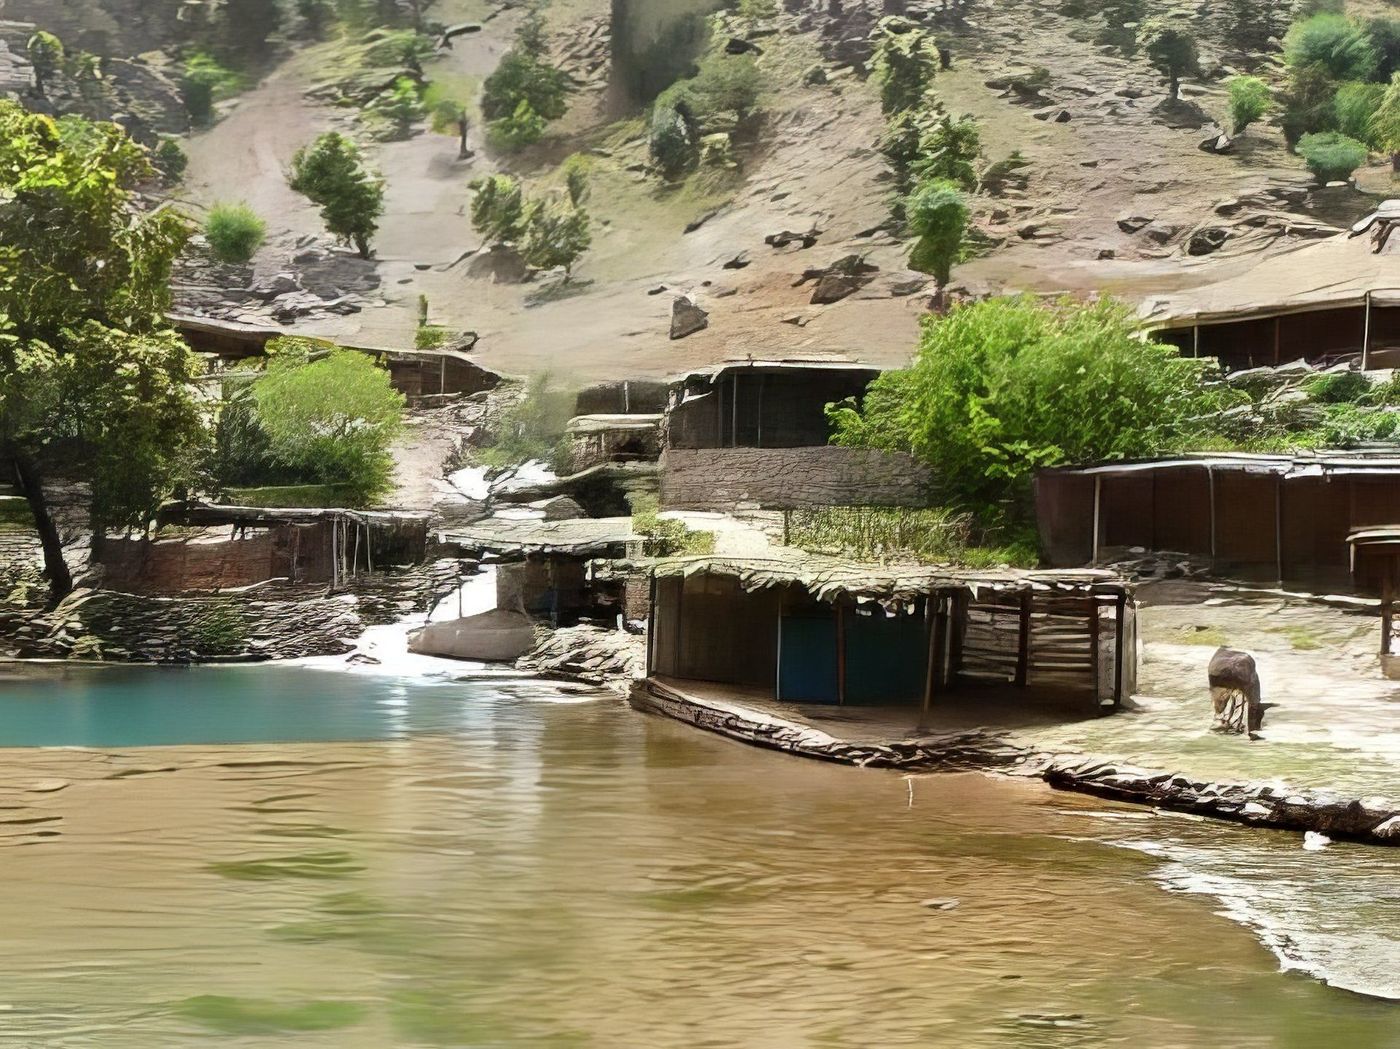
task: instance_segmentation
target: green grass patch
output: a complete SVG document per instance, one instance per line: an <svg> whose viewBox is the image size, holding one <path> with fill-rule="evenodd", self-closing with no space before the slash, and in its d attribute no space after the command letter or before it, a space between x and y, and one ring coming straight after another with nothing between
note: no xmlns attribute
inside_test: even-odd
<svg viewBox="0 0 1400 1049"><path fill-rule="evenodd" d="M226 488L222 502L229 505L271 508L337 508L355 505L354 488L348 485L327 484L309 485Z"/></svg>
<svg viewBox="0 0 1400 1049"><path fill-rule="evenodd" d="M1325 647L1325 642L1318 634L1306 627L1298 626L1288 626L1276 628L1276 632L1281 634L1288 640L1295 651L1315 651Z"/></svg>
<svg viewBox="0 0 1400 1049"><path fill-rule="evenodd" d="M34 527L35 522L27 500L22 497L0 496L0 530L28 530Z"/></svg>
<svg viewBox="0 0 1400 1049"><path fill-rule="evenodd" d="M270 1000L214 995L201 995L183 1000L174 1007L177 1014L206 1028L226 1034L236 1035L326 1031L349 1027L362 1021L368 1012L364 1006L351 1002L319 1000L296 1004L286 1004Z"/></svg>
<svg viewBox="0 0 1400 1049"><path fill-rule="evenodd" d="M1174 643L1218 647L1226 646L1228 642L1224 633L1220 628L1213 626L1187 626L1179 629L1171 638Z"/></svg>
<svg viewBox="0 0 1400 1049"><path fill-rule="evenodd" d="M207 869L213 873L236 880L268 880L290 878L321 880L341 879L365 870L350 854L343 852L319 852L276 857L260 860L232 861L209 864Z"/></svg>
<svg viewBox="0 0 1400 1049"><path fill-rule="evenodd" d="M933 564L951 564L982 569L1004 566L1034 567L1040 558L1033 539L1014 538L1008 543L987 542L987 536L978 535L972 515L943 508L919 509L866 507L835 507L791 512L788 524L788 544L813 552L862 560L891 561L910 560Z"/></svg>

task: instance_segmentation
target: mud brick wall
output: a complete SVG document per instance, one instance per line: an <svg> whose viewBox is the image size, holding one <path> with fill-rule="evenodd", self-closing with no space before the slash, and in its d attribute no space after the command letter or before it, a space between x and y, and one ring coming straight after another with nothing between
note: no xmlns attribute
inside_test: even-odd
<svg viewBox="0 0 1400 1049"><path fill-rule="evenodd" d="M853 448L821 447L788 449L733 448L729 449L668 450L662 455L661 500L662 509L732 510L743 506L770 509L804 509L831 506L928 506L932 500L934 485L929 470L908 455Z"/></svg>
<svg viewBox="0 0 1400 1049"><path fill-rule="evenodd" d="M101 560L105 570L105 582L110 587L135 593L172 594L188 591L210 591L244 587L275 578L275 534L264 530L239 539L196 542L148 542L141 539L108 539L103 546Z"/></svg>

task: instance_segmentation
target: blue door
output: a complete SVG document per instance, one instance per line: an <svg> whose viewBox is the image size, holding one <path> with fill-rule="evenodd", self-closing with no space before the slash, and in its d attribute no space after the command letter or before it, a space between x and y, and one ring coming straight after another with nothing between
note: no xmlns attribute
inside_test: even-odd
<svg viewBox="0 0 1400 1049"><path fill-rule="evenodd" d="M834 615L820 616L782 616L781 623L778 698L785 701L815 703L836 703L838 699L836 641L836 628Z"/></svg>

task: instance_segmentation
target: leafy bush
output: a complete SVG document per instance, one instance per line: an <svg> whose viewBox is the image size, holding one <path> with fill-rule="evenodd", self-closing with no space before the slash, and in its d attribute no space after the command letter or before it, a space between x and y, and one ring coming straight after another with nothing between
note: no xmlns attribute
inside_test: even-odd
<svg viewBox="0 0 1400 1049"><path fill-rule="evenodd" d="M1310 65L1290 70L1287 85L1282 97L1283 111L1281 126L1287 140L1295 144L1305 133L1334 130L1336 126L1335 94L1337 86L1324 67Z"/></svg>
<svg viewBox="0 0 1400 1049"><path fill-rule="evenodd" d="M1262 117L1271 104L1271 95L1267 83L1258 77L1248 76L1235 76L1228 81L1229 108L1232 131L1237 135L1241 133L1250 125Z"/></svg>
<svg viewBox="0 0 1400 1049"><path fill-rule="evenodd" d="M364 166L356 143L337 132L327 132L318 137L312 144L297 151L292 160L289 184L294 191L301 193L320 207L323 221L328 231L343 241L353 243L363 258L369 258L371 241L383 211L383 182Z"/></svg>
<svg viewBox="0 0 1400 1049"><path fill-rule="evenodd" d="M690 122L679 109L658 104L653 108L648 138L650 156L663 175L669 179L678 178L694 166L698 158L698 137Z"/></svg>
<svg viewBox="0 0 1400 1049"><path fill-rule="evenodd" d="M211 210L205 224L205 236L214 255L219 261L232 264L243 264L251 260L265 240L266 224L245 204L217 204Z"/></svg>
<svg viewBox="0 0 1400 1049"><path fill-rule="evenodd" d="M168 183L177 183L183 176L188 166L188 156L175 138L164 137L153 151L152 163Z"/></svg>
<svg viewBox="0 0 1400 1049"><path fill-rule="evenodd" d="M182 95L188 112L193 122L198 125L208 124L213 118L215 102L235 93L241 87L241 79L236 73L220 64L217 60L208 54L196 53L186 60L182 85Z"/></svg>
<svg viewBox="0 0 1400 1049"><path fill-rule="evenodd" d="M577 402L577 392L561 384L548 372L535 375L521 391L521 396L493 419L488 419L486 427L494 442L480 453L482 462L495 467L512 466L535 460L546 461L558 472L568 472L570 453L565 436L567 425L573 416Z"/></svg>
<svg viewBox="0 0 1400 1049"><path fill-rule="evenodd" d="M933 275L940 287L948 282L952 265L957 260L968 219L968 208L962 192L951 181L931 180L920 185L906 201L905 210L910 230L918 239L911 251L909 263L913 269Z"/></svg>
<svg viewBox="0 0 1400 1049"><path fill-rule="evenodd" d="M1378 65L1374 77L1377 81L1388 82L1396 71L1400 71L1400 18L1388 17L1374 17L1366 22L1366 29L1378 59Z"/></svg>
<svg viewBox="0 0 1400 1049"><path fill-rule="evenodd" d="M955 119L942 112L921 134L917 154L910 168L912 175L920 181L941 180L953 183L970 193L977 188L978 180L975 164L980 155L981 145L979 124L969 115Z"/></svg>
<svg viewBox="0 0 1400 1049"><path fill-rule="evenodd" d="M571 278L573 266L591 245L590 221L586 211L569 205L546 205L531 208L521 251L527 263L541 269L564 268L566 281Z"/></svg>
<svg viewBox="0 0 1400 1049"><path fill-rule="evenodd" d="M1325 404L1355 403L1367 397L1371 392L1371 382L1360 372L1347 371L1322 375L1307 383L1306 390L1313 400Z"/></svg>
<svg viewBox="0 0 1400 1049"><path fill-rule="evenodd" d="M1223 405L1226 395L1202 387L1210 362L1180 357L1174 348L1140 340L1138 326L1129 307L1107 298L1087 305L1021 297L994 299L956 307L945 317L925 321L920 347L910 369L885 373L873 383L860 410L848 404L831 408L836 444L909 451L929 464L957 506L1001 515L1011 499L1013 511L1026 511L1035 469L1070 463L1154 455L1186 447L1207 429L1201 419Z"/></svg>
<svg viewBox="0 0 1400 1049"><path fill-rule="evenodd" d="M586 201L590 192L588 180L591 164L587 156L577 153L568 157L563 164L562 169L567 194L571 204L576 208L581 207Z"/></svg>
<svg viewBox="0 0 1400 1049"><path fill-rule="evenodd" d="M547 120L536 112L528 100L522 99L514 112L510 115L490 122L488 126L488 141L497 152L515 152L539 141L543 136L547 126Z"/></svg>
<svg viewBox="0 0 1400 1049"><path fill-rule="evenodd" d="M1378 66L1378 57L1369 34L1365 27L1339 14L1322 13L1294 24L1289 30L1284 41L1286 63L1296 69L1311 66L1321 66L1334 81L1370 80Z"/></svg>
<svg viewBox="0 0 1400 1049"><path fill-rule="evenodd" d="M650 493L635 493L628 496L628 502L632 510L632 527L634 532L643 538L646 555L652 557L697 556L713 554L715 547L715 535L711 532L690 530L682 521L661 519L659 515L659 498Z"/></svg>
<svg viewBox="0 0 1400 1049"><path fill-rule="evenodd" d="M34 87L36 95L44 95L47 81L57 72L63 61L64 55L64 47L60 39L50 32L40 30L29 37L26 47L27 53L34 72Z"/></svg>
<svg viewBox="0 0 1400 1049"><path fill-rule="evenodd" d="M474 230L492 244L516 243L524 238L526 217L523 189L518 179L504 174L496 174L473 181L470 186L474 194L471 204L471 219Z"/></svg>
<svg viewBox="0 0 1400 1049"><path fill-rule="evenodd" d="M650 156L667 178L676 178L694 167L699 157L700 140L726 122L741 127L748 122L756 110L763 88L763 77L753 56L713 53L702 60L695 76L675 83L660 94L653 105L649 136Z"/></svg>
<svg viewBox="0 0 1400 1049"><path fill-rule="evenodd" d="M1400 71L1392 75L1392 81L1386 88L1379 105L1372 118L1371 139L1381 149L1395 157L1400 154Z"/></svg>
<svg viewBox="0 0 1400 1049"><path fill-rule="evenodd" d="M1334 99L1334 109L1337 129L1343 135L1369 145L1374 143L1374 117L1386 92L1385 85L1363 82L1348 82L1340 86Z"/></svg>
<svg viewBox="0 0 1400 1049"><path fill-rule="evenodd" d="M1196 73L1199 69L1199 58L1195 37L1185 28L1163 19L1152 19L1143 25L1139 33L1139 42L1150 62L1169 82L1170 96L1174 99L1179 96L1180 81L1183 76Z"/></svg>
<svg viewBox="0 0 1400 1049"><path fill-rule="evenodd" d="M272 456L307 481L348 485L360 505L367 505L389 488L394 465L389 449L403 426L404 397L392 388L389 373L366 354L299 338L280 338L269 344L266 369L251 387L258 424L266 435Z"/></svg>
<svg viewBox="0 0 1400 1049"><path fill-rule="evenodd" d="M1337 132L1321 132L1303 135L1298 143L1297 151L1314 175L1323 182L1348 180L1354 171L1366 162L1369 152L1364 144Z"/></svg>

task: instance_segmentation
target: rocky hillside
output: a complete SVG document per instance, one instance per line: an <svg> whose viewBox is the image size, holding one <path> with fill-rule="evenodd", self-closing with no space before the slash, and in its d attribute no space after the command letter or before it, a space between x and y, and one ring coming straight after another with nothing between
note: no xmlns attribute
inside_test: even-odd
<svg viewBox="0 0 1400 1049"><path fill-rule="evenodd" d="M973 202L976 251L954 273L954 291L971 294L1021 288L1042 292L1107 290L1130 296L1191 286L1248 266L1261 254L1288 250L1366 212L1372 199L1352 187L1319 188L1267 120L1232 141L1221 138L1225 76L1275 59L1228 49L1218 11L1205 4L1193 16L1201 42L1201 75L1186 79L1180 100L1168 100L1166 81L1142 58L1100 41L1092 7L1058 0L944 3L939 0L747 3L714 21L710 47L755 57L763 84L755 130L734 140L732 153L678 183L661 179L648 156L645 96L658 86L652 39L681 54L690 39L675 21L705 16L709 0L676 0L638 22L626 0L556 0L546 6L548 55L572 80L568 112L537 145L508 156L493 152L474 119L471 158L458 160L455 134L428 131L372 146L373 161L387 180L387 206L372 262L360 262L329 242L313 209L285 186L284 169L297 148L328 127L364 136L357 113L326 101L345 47L334 41L286 49L287 58L188 144L192 164L178 196L194 212L220 200L246 200L270 223L268 243L249 267L233 271L194 266L185 274L184 306L214 315L281 323L361 343L404 345L414 338L420 295L427 296L434 324L481 335L476 352L487 365L517 374L550 369L582 378L665 375L735 355L843 353L890 365L908 357L932 290L926 276L906 269L907 252L890 217L894 177L878 147L886 123L870 71L873 26L892 5L934 30L950 61L934 88L947 111L976 117L986 166L1020 156L1011 177L988 180ZM567 284L486 250L469 217L469 181L499 170L520 175L531 192L559 191L559 162L579 151L589 157L593 243ZM439 0L428 13L438 23L480 25L422 63L423 78L470 100L512 44L522 6L510 0ZM65 9L119 4L116 0L68 0ZM7 0L29 17L47 4ZM627 16L625 36L613 32L617 13Z"/></svg>

